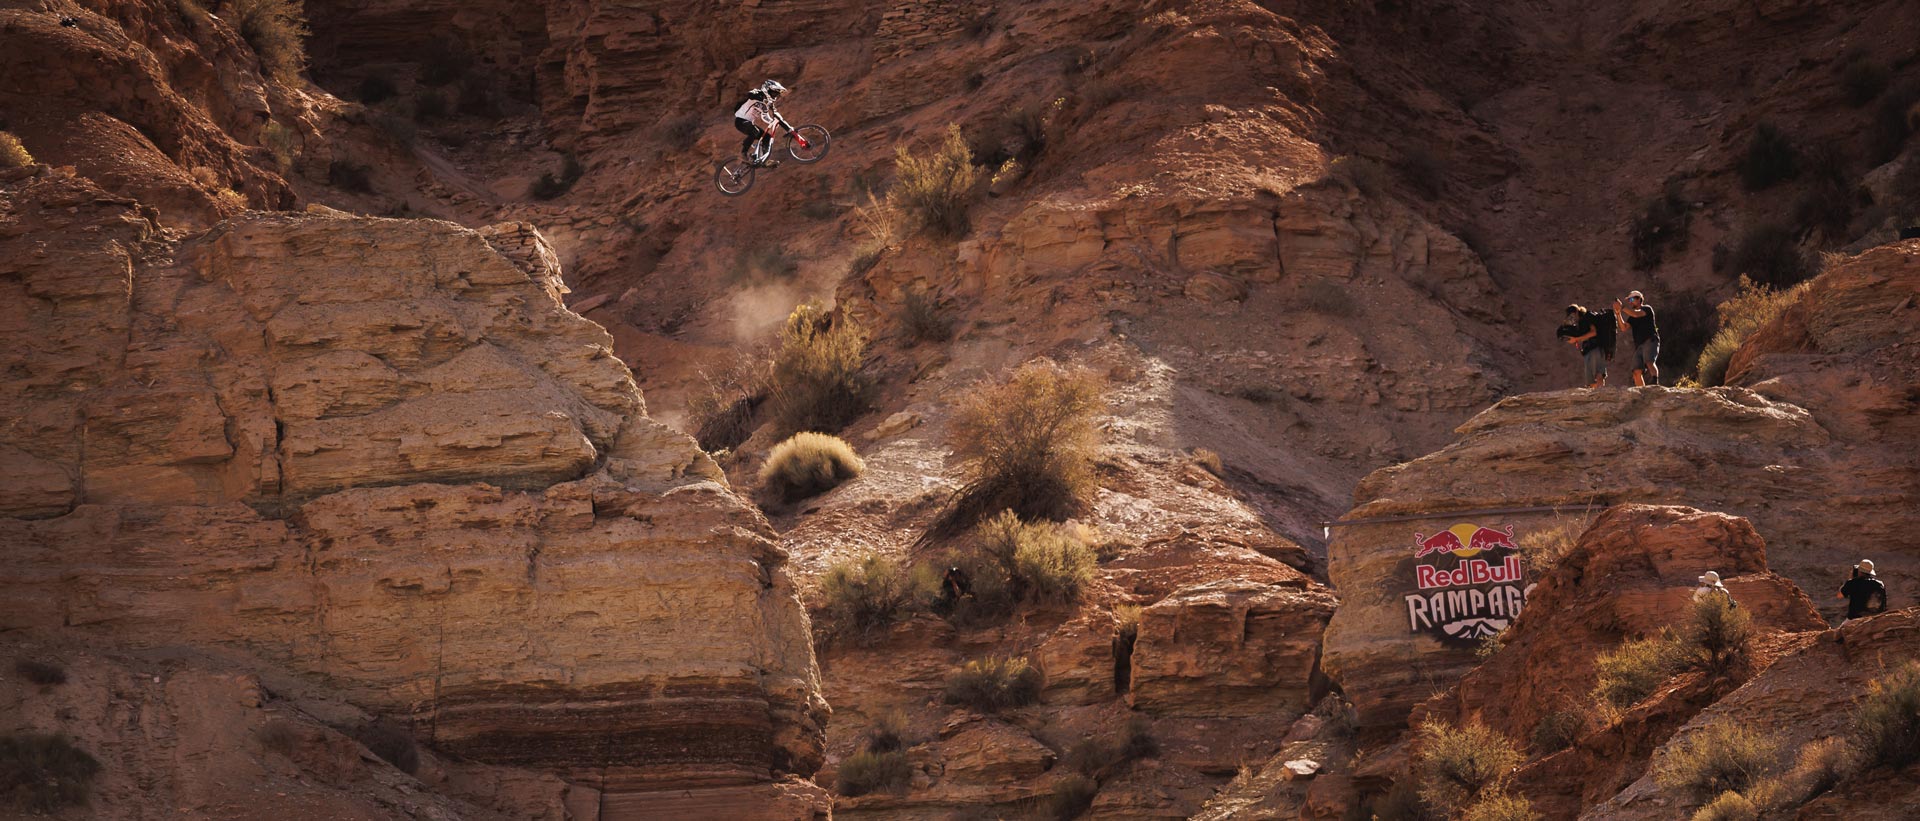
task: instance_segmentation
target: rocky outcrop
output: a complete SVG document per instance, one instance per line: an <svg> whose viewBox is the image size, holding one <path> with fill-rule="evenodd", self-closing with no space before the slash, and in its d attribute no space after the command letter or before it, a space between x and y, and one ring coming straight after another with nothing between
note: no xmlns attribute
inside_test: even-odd
<svg viewBox="0 0 1920 821"><path fill-rule="evenodd" d="M1746 388L1582 390L1512 396L1459 427L1460 441L1436 453L1370 474L1355 491L1356 507L1344 517L1329 548L1329 574L1344 603L1328 631L1325 663L1369 724L1397 724L1426 688L1447 685L1472 665L1466 642L1447 643L1422 633L1409 604L1420 565L1452 570L1477 527L1494 526L1491 544L1504 557L1507 528L1519 535L1616 503L1674 503L1746 516L1774 549L1772 568L1809 591L1835 590L1855 559L1910 556L1905 538L1920 494L1912 409L1920 371L1899 331L1920 313L1920 242L1876 248L1816 278L1799 305L1749 342L1737 359ZM1465 532L1458 545L1415 541L1441 530ZM1831 618L1837 605L1823 594L1817 602Z"/></svg>
<svg viewBox="0 0 1920 821"><path fill-rule="evenodd" d="M1807 743L1830 738L1847 738L1852 729L1853 705L1868 691L1869 683L1920 654L1920 609L1911 608L1853 621L1821 634L1698 714L1661 747L1655 762L1706 726L1727 721L1763 731L1791 756ZM1892 819L1910 815L1913 780L1883 771L1861 773L1844 779L1830 792L1800 811L1798 817ZM1649 772L1609 800L1586 808L1580 818L1648 821L1685 815L1691 811L1684 798L1662 791Z"/></svg>
<svg viewBox="0 0 1920 821"><path fill-rule="evenodd" d="M0 531L0 625L57 643L63 634L124 647L222 647L295 672L365 709L399 719L427 744L470 760L555 773L580 788L606 792L604 818L649 816L653 790L715 787L703 806L760 807L756 785L819 765L823 716L808 627L765 518L737 495L693 441L652 421L604 331L560 307L558 273L537 235L513 226L476 233L445 223L367 219L332 213L247 215L181 242L162 237L132 204L50 170L0 190L0 288L9 290L1 457L8 473L31 479L0 490L7 523Z"/></svg>
<svg viewBox="0 0 1920 821"><path fill-rule="evenodd" d="M1141 611L1138 636L1130 657L1132 707L1157 714L1214 716L1298 714L1313 701L1320 635L1337 602L1329 592L1305 579L1286 587L1238 579L1226 579L1181 589Z"/></svg>

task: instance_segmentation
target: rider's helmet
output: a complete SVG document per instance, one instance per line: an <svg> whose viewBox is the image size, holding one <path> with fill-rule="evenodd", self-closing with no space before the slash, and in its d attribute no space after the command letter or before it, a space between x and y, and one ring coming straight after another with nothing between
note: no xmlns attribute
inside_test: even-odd
<svg viewBox="0 0 1920 821"><path fill-rule="evenodd" d="M787 92L787 88L777 81L769 79L764 82L761 86L761 90L771 99L777 99Z"/></svg>

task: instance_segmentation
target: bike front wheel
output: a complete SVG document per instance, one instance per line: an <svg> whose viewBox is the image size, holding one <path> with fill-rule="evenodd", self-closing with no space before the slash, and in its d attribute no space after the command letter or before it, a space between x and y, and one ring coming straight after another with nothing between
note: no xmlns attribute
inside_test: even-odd
<svg viewBox="0 0 1920 821"><path fill-rule="evenodd" d="M797 161L803 163L813 163L825 157L829 149L831 136L825 127L815 124L808 124L795 127L788 135L787 144L788 153Z"/></svg>
<svg viewBox="0 0 1920 821"><path fill-rule="evenodd" d="M715 172L715 185L721 193L728 196L737 196L745 193L754 183L756 169L743 158L736 157L719 165Z"/></svg>

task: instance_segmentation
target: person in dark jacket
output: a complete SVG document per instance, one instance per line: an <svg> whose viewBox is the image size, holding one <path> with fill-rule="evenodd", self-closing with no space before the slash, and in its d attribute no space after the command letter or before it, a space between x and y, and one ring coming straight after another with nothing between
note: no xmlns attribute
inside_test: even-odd
<svg viewBox="0 0 1920 821"><path fill-rule="evenodd" d="M1656 362L1660 345L1660 339L1653 308L1647 304L1641 292L1636 290L1629 293L1624 300L1616 300L1613 305L1618 331L1631 332L1632 368L1633 383L1638 386L1659 384L1659 371Z"/></svg>
<svg viewBox="0 0 1920 821"><path fill-rule="evenodd" d="M1616 319L1611 309L1590 310L1578 304L1570 304L1566 310L1567 323L1559 327L1558 336L1579 349L1584 359L1586 387L1593 388L1604 386L1607 375L1607 365L1614 348Z"/></svg>
<svg viewBox="0 0 1920 821"><path fill-rule="evenodd" d="M1836 597L1848 599L1847 620L1885 611L1887 606L1885 585L1876 577L1873 561L1864 559L1853 567L1851 578L1841 586ZM1878 603L1877 607L1872 604L1877 597Z"/></svg>

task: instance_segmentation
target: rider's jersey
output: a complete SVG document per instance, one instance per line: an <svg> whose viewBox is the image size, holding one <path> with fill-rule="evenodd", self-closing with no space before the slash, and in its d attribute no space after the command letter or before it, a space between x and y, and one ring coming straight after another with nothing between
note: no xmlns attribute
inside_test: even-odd
<svg viewBox="0 0 1920 821"><path fill-rule="evenodd" d="M776 117L770 104L766 101L750 98L737 109L735 113L736 118L745 119L764 129L771 129L776 122Z"/></svg>

